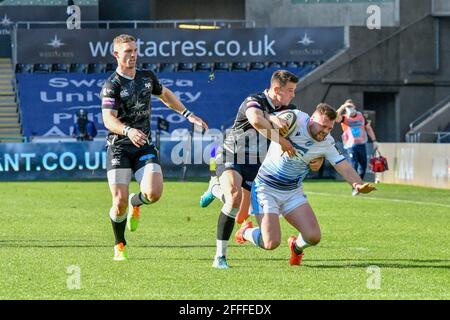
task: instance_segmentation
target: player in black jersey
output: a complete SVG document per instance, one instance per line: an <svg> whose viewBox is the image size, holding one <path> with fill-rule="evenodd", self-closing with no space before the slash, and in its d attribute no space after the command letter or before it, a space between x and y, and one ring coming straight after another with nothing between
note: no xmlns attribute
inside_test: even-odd
<svg viewBox="0 0 450 320"><path fill-rule="evenodd" d="M108 181L112 195L112 206L110 210L110 216L115 237L114 260L127 260L125 248L126 243L124 234L126 226L131 231L135 231L139 221L139 207L144 204L149 204L158 201L162 194L163 188L163 178L157 151L152 143L150 127L151 111L151 96L155 95L168 107L186 117L189 122L207 129L207 124L187 109L172 91L162 85L152 71L136 69L137 49L135 38L129 35L119 35L113 40L114 53L118 66L115 72L106 80L101 92L103 121L109 132L107 139L107 173ZM140 190L138 194L129 193L129 184L131 180L132 172L140 185ZM128 206L128 214L125 213Z"/></svg>
<svg viewBox="0 0 450 320"><path fill-rule="evenodd" d="M240 206L242 195L241 187L249 192L263 159L261 153L267 150L260 150L262 146L268 146L268 141L263 139L273 140L281 145L282 150L292 157L296 153L291 143L281 135L288 130L286 122L273 115L274 112L295 108L295 106L290 104L295 95L295 91L298 79L294 74L285 70L276 70L271 77L270 88L258 94L248 96L240 106L233 126L226 136L223 145L218 152L216 159L217 166L216 171L219 178L221 188L215 190L222 190L225 201L218 218L216 242L216 253L212 267L220 269L228 269L228 264L226 258L226 253L228 242L232 233L235 222L235 218ZM281 131L275 130L273 125Z"/></svg>

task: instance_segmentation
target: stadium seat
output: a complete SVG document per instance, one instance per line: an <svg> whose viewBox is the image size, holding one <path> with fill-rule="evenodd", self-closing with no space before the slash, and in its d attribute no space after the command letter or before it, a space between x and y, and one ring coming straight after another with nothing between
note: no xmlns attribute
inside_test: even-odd
<svg viewBox="0 0 450 320"><path fill-rule="evenodd" d="M33 65L31 64L17 64L16 67L15 72L18 73L29 73L33 71Z"/></svg>
<svg viewBox="0 0 450 320"><path fill-rule="evenodd" d="M261 62L252 62L250 65L250 70L264 70L265 68L265 64Z"/></svg>
<svg viewBox="0 0 450 320"><path fill-rule="evenodd" d="M201 62L203 63L197 63L196 70L197 71L204 71L211 72L213 69L213 64L211 63L207 63Z"/></svg>
<svg viewBox="0 0 450 320"><path fill-rule="evenodd" d="M184 71L191 72L195 70L195 64L193 63L180 63L178 66L178 71Z"/></svg>
<svg viewBox="0 0 450 320"><path fill-rule="evenodd" d="M175 64L171 63L163 63L160 68L160 72L176 72L177 70L177 66Z"/></svg>
<svg viewBox="0 0 450 320"><path fill-rule="evenodd" d="M107 72L114 71L116 70L116 64L114 63L108 63L107 65L106 63L106 67L105 71Z"/></svg>
<svg viewBox="0 0 450 320"><path fill-rule="evenodd" d="M52 73L65 73L69 72L69 65L67 64L53 64L52 67Z"/></svg>
<svg viewBox="0 0 450 320"><path fill-rule="evenodd" d="M156 63L143 63L141 66L142 69L150 70L154 72L159 72L160 66L160 64Z"/></svg>
<svg viewBox="0 0 450 320"><path fill-rule="evenodd" d="M70 65L70 72L73 73L86 73L88 68L86 64L75 63Z"/></svg>
<svg viewBox="0 0 450 320"><path fill-rule="evenodd" d="M36 73L49 73L51 70L51 65L49 64L35 64L33 68L33 72Z"/></svg>
<svg viewBox="0 0 450 320"><path fill-rule="evenodd" d="M215 62L214 70L217 71L230 71L231 67L230 63L224 62L217 62L216 64Z"/></svg>
<svg viewBox="0 0 450 320"><path fill-rule="evenodd" d="M281 68L283 67L282 63L276 62L271 62L270 64L269 62L268 68Z"/></svg>
<svg viewBox="0 0 450 320"><path fill-rule="evenodd" d="M88 69L88 73L104 73L106 70L106 66L103 64L95 63L93 64L89 64Z"/></svg>
<svg viewBox="0 0 450 320"><path fill-rule="evenodd" d="M295 62L287 62L286 64L286 68L291 68L291 69L295 68L295 69L299 67L299 65Z"/></svg>
<svg viewBox="0 0 450 320"><path fill-rule="evenodd" d="M236 62L232 64L232 71L248 71L249 69L249 64L244 62Z"/></svg>

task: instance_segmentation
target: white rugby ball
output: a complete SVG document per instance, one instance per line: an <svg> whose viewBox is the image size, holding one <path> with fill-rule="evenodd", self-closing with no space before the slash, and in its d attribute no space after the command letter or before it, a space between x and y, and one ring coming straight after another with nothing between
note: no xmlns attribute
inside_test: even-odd
<svg viewBox="0 0 450 320"><path fill-rule="evenodd" d="M290 110L285 110L287 111L283 111L278 114L277 117L284 120L288 122L288 128L289 126L288 132L282 137L286 137L290 135L296 129L296 125L297 117L294 111Z"/></svg>

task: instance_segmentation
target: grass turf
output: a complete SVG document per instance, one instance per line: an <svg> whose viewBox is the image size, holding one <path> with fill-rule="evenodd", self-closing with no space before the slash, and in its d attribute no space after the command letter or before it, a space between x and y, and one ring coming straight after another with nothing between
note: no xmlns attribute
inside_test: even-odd
<svg viewBox="0 0 450 320"><path fill-rule="evenodd" d="M317 247L306 249L302 267L289 267L288 260L290 253L286 243L287 237L297 233L286 221L282 221L282 245L274 251L264 251L247 244L240 246L231 241L228 256L231 269L217 270L211 267L215 246L215 232L220 204L216 199L208 208L200 208L198 204L199 197L207 187L207 182L182 182L167 181L164 187L164 195L158 203L142 209L142 221L136 233L127 233L129 262L116 262L112 260L113 235L108 214L111 200L107 182L44 182L2 183L0 187L2 220L0 236L0 299L286 299L450 299L450 194L448 190L392 185L377 185L378 190L370 195L351 197L348 184L336 182L306 181L304 189L321 225L322 241ZM369 289L374 275L370 273L370 266L378 266L380 273L379 289ZM70 289L74 276L70 265L80 270L80 289ZM133 183L130 191L137 191L137 185Z"/></svg>

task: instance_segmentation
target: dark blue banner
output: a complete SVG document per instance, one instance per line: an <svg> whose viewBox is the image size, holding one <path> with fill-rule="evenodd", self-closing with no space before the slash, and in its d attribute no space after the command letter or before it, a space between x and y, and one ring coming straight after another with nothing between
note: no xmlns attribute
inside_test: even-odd
<svg viewBox="0 0 450 320"><path fill-rule="evenodd" d="M75 112L81 108L85 109L89 114L89 118L95 123L99 132L99 136L107 134L102 122L100 92L107 74L17 74L18 88L22 123L24 135L28 137L39 136L54 136L65 137L70 136L75 120ZM237 111L244 98L250 94L262 91L269 86L272 70L263 71L235 72L218 72L211 74L204 72L189 72L159 73L158 76L163 85L172 90L190 110L208 122L210 128L219 129L230 127L234 120ZM151 129L156 130L156 119L161 116L169 122L169 131L183 128L190 129L191 125L184 117L163 105L157 98L153 96L152 107Z"/></svg>
<svg viewBox="0 0 450 320"><path fill-rule="evenodd" d="M115 59L112 53L112 39L119 34L130 34L135 37L140 62L160 63L165 62L177 63L182 62L259 62L292 61L300 62L309 61L325 61L345 47L344 27L316 27L314 28L226 28L214 30L194 30L151 28L127 29L87 29L83 28L79 30L47 29L36 30L18 29L12 36L15 45L14 55L19 63L115 63Z"/></svg>

